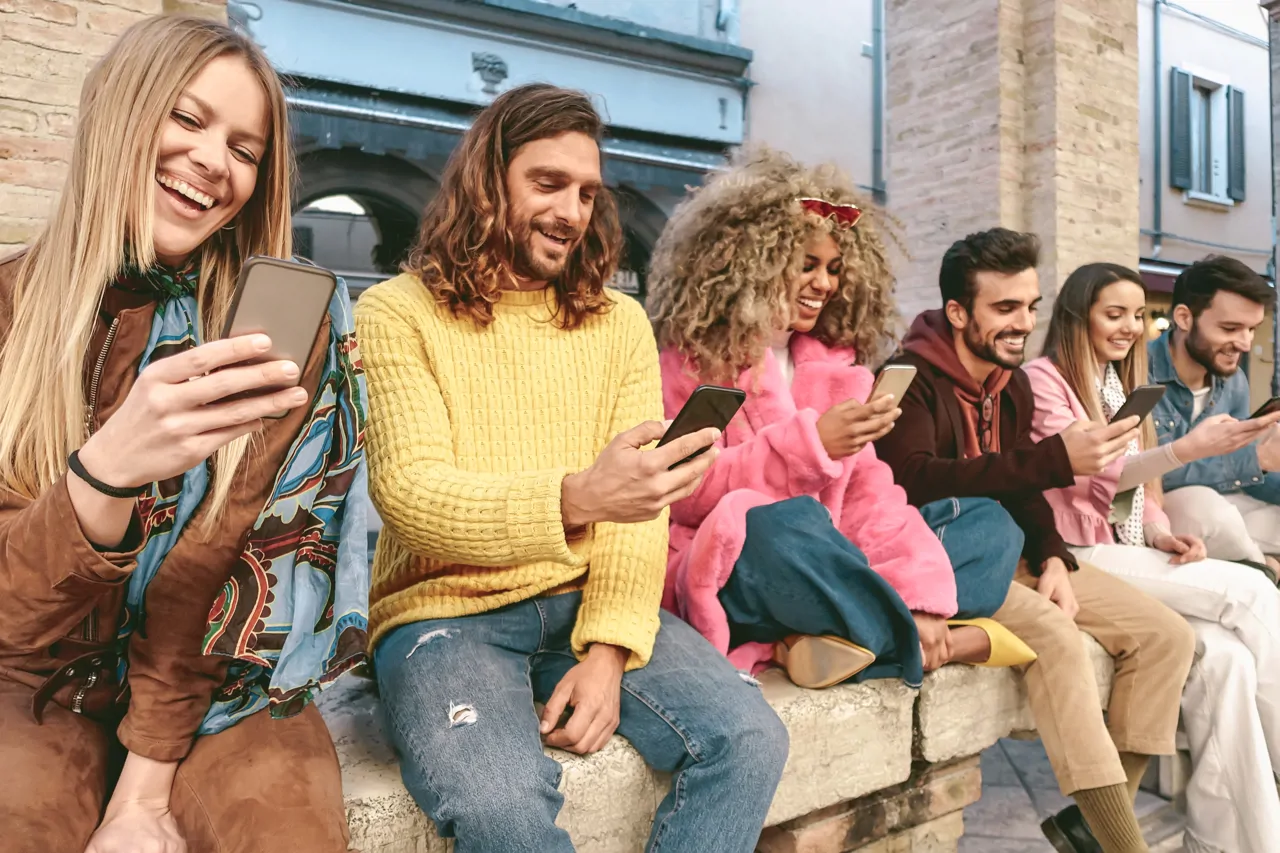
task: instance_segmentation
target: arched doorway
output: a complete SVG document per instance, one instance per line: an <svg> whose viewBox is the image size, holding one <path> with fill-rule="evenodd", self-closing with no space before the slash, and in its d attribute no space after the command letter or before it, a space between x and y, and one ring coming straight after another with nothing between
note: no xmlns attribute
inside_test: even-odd
<svg viewBox="0 0 1280 853"><path fill-rule="evenodd" d="M647 295L647 273L652 250L668 218L660 209L639 192L625 185L613 187L619 210L619 217L623 226L624 246L618 272L614 282L615 287L632 295L643 303Z"/></svg>
<svg viewBox="0 0 1280 853"><path fill-rule="evenodd" d="M320 150L299 157L300 184L294 218L295 241L298 252L344 276L354 296L371 285L396 274L416 235L422 210L439 187L434 179L416 166L396 157L365 154L355 150Z"/></svg>

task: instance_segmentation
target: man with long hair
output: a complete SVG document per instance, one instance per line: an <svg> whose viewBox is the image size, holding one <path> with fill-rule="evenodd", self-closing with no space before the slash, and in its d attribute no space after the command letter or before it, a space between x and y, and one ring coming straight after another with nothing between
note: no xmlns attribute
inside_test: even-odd
<svg viewBox="0 0 1280 853"><path fill-rule="evenodd" d="M1193 633L1176 613L1132 586L1076 559L1063 541L1043 491L1073 485L1077 476L1094 476L1121 455L1137 434L1137 417L1106 425L1080 421L1038 443L1031 438L1035 398L1022 364L1041 298L1037 271L1040 244L1035 235L996 228L958 240L943 256L939 278L943 308L921 313L913 323L895 363L914 365L919 373L901 401L902 414L893 431L876 442L876 450L917 507L945 498L990 497L1000 501L1024 532L1023 564L995 618L1032 648L1039 658L1024 670L1030 706L1062 792L1077 803L1046 819L1041 828L1059 853L1144 853L1147 849L1132 805L1150 756L1174 753L1180 697L1195 647ZM1097 640L1114 658L1114 679L1106 719L1102 713L1092 665L1080 640L1082 631Z"/></svg>
<svg viewBox="0 0 1280 853"><path fill-rule="evenodd" d="M1154 410L1153 418L1159 443L1167 444L1182 438L1195 426L1212 417L1226 415L1242 422L1251 416L1249 379L1240 369L1242 357L1251 350L1256 329L1264 322L1266 306L1275 304L1275 292L1262 277L1234 257L1210 256L1188 267L1177 278L1173 292L1170 329L1148 345L1150 381L1164 385L1167 391ZM1164 476L1165 508L1175 533L1191 534L1204 540L1210 558L1270 564L1273 570L1280 569L1274 555L1280 555L1280 430L1270 429L1261 440L1234 451L1194 461Z"/></svg>
<svg viewBox="0 0 1280 853"><path fill-rule="evenodd" d="M572 851L571 837L554 823L562 802L559 763L543 753L544 744L583 754L598 751L617 729L657 769L675 774L670 792L659 807L647 850L751 851L754 847L787 756L787 732L759 693L693 629L659 609L667 551L667 505L690 494L716 456L714 449L689 462L680 461L717 440L716 430L704 430L645 451L664 432L656 343L641 305L605 287L617 264L621 235L615 205L601 177L601 120L585 95L546 85L530 85L506 93L480 114L448 163L440 192L428 208L405 273L366 292L356 314L370 387L369 441L372 497L386 524L375 555L370 628L382 698L405 784L445 837L456 837L458 851Z"/></svg>

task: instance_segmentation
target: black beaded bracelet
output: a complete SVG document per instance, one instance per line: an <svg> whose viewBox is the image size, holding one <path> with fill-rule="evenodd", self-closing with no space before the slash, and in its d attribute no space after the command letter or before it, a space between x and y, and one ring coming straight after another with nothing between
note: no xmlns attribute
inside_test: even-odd
<svg viewBox="0 0 1280 853"><path fill-rule="evenodd" d="M78 450L72 452L68 458L68 468L94 490L109 497L122 499L139 497L148 491L149 486L126 488L115 487L102 482L87 472L79 458Z"/></svg>

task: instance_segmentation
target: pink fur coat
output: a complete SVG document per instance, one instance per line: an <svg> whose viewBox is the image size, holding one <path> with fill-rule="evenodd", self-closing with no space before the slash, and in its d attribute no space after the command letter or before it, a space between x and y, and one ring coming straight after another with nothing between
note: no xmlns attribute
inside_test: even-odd
<svg viewBox="0 0 1280 853"><path fill-rule="evenodd" d="M771 351L759 376L745 370L736 383L749 396L722 438L720 455L694 494L672 506L670 546L663 606L687 621L742 670L754 671L770 658L770 648L753 642L729 650L729 623L717 596L733 569L746 539L746 512L754 507L802 496L817 498L828 510L837 529L866 554L872 568L898 592L909 609L949 617L957 611L955 576L943 547L870 445L854 455L838 461L829 458L818 435L817 421L830 407L853 397L864 402L874 382L868 369L855 365L852 349L829 348L810 336L796 334L789 345L795 373L790 389ZM666 349L660 357L666 415L673 418L700 382L679 352Z"/></svg>

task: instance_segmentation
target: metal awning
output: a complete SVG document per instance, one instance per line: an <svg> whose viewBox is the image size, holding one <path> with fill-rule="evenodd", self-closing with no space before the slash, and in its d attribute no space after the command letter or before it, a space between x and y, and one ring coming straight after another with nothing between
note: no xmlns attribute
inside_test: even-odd
<svg viewBox="0 0 1280 853"><path fill-rule="evenodd" d="M376 93L353 91L324 84L303 82L290 90L288 97L295 140L299 150L357 148L369 154L393 154L418 162L447 157L470 125L472 112L462 105ZM606 181L612 185L624 184L641 189L657 186L668 188L682 195L687 186L700 184L704 174L724 168L726 155L723 149L662 139L645 139L623 132L615 132L604 144Z"/></svg>

